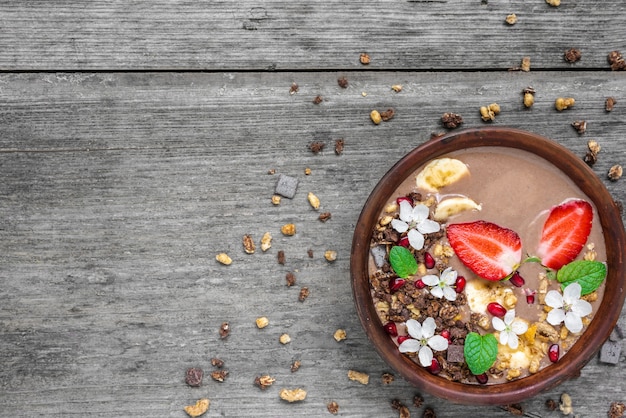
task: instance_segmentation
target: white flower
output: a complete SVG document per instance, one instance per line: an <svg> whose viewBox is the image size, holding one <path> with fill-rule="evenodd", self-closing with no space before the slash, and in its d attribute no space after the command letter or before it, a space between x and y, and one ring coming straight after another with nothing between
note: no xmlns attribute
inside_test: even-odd
<svg viewBox="0 0 626 418"><path fill-rule="evenodd" d="M562 296L557 290L552 290L547 293L545 299L545 303L549 306L553 308L548 314L546 321L552 325L559 325L562 321L569 331L573 333L577 333L581 331L583 326L582 317L589 315L592 311L592 307L589 302L580 299L582 287L577 283L573 283L564 288Z"/></svg>
<svg viewBox="0 0 626 418"><path fill-rule="evenodd" d="M448 267L442 272L440 277L433 275L427 275L422 277L421 279L424 284L431 286L430 293L437 298L445 297L449 301L456 301L457 292L452 287L456 282L457 276L457 272L450 267Z"/></svg>
<svg viewBox="0 0 626 418"><path fill-rule="evenodd" d="M512 349L517 349L518 345L518 335L524 334L528 330L528 325L525 321L515 318L515 309L510 309L505 315L503 320L498 317L492 317L492 324L495 329L500 332L500 344L507 345Z"/></svg>
<svg viewBox="0 0 626 418"><path fill-rule="evenodd" d="M424 238L423 234L438 232L440 229L440 224L432 220L428 219L429 213L429 208L423 204L419 204L413 207L408 201L404 200L400 202L400 208L399 219L395 219L391 221L392 228L401 233L408 231L407 236L410 244L414 249L419 250L423 248L424 242Z"/></svg>
<svg viewBox="0 0 626 418"><path fill-rule="evenodd" d="M432 317L428 317L422 324L412 318L406 321L407 330L412 339L408 339L401 343L398 350L402 353L407 353L418 352L419 361L422 366L427 367L431 366L433 357L433 350L438 351L442 351L448 349L448 339L439 335L434 335L436 327L435 321Z"/></svg>

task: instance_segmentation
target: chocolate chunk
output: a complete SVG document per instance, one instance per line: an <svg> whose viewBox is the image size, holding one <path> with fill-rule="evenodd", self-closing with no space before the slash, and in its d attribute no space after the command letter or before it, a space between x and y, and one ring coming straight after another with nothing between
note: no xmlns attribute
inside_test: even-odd
<svg viewBox="0 0 626 418"><path fill-rule="evenodd" d="M281 174L280 174L276 183L275 189L275 193L290 199L295 196L298 184L298 180L297 178Z"/></svg>
<svg viewBox="0 0 626 418"><path fill-rule="evenodd" d="M609 341L605 342L602 347L600 353L600 360L602 363L613 364L617 364L619 363L621 348L619 342L615 342L609 340Z"/></svg>
<svg viewBox="0 0 626 418"><path fill-rule="evenodd" d="M449 345L448 347L446 360L451 363L461 363L465 361L464 356L464 346L460 345Z"/></svg>
<svg viewBox="0 0 626 418"><path fill-rule="evenodd" d="M386 252L385 246L380 245L375 247L371 248L371 253L376 266L380 268L385 264Z"/></svg>

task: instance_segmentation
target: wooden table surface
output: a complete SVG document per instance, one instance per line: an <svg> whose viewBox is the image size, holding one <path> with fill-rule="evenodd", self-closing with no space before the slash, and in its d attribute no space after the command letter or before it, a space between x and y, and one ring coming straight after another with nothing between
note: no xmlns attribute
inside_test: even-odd
<svg viewBox="0 0 626 418"><path fill-rule="evenodd" d="M0 6L0 417L186 417L183 407L207 396L211 401L207 417L328 417L327 403L337 401L341 417L395 417L393 398L410 405L411 417L421 417L428 406L440 417L512 415L499 407L459 406L433 397L397 376L391 384L382 384L382 374L393 371L376 355L357 319L349 281L349 257L353 230L362 205L382 175L402 156L437 132L446 132L439 119L445 111L461 114L466 127L482 127L478 107L497 101L503 110L491 124L525 129L553 139L583 157L589 139L596 139L603 148L593 168L617 201L626 200L626 180L608 181L609 167L626 163L626 71L612 71L606 57L614 49L626 53L626 4L621 0L565 0L556 8L541 0L286 1L114 0L106 2L4 0ZM527 417L562 417L562 413L545 408L545 401L570 393L576 416L605 417L612 402L626 402L625 346L618 365L592 360L577 378L521 404ZM270 200L280 173L300 180L295 197L274 206ZM306 401L289 405L278 397L279 388L306 388ZM207 374L200 389L185 385L185 369L200 366ZM229 374L223 383L210 379L212 357L221 358ZM377 126L370 121L370 110L395 108L395 118ZM559 113L553 105L557 97L575 97L575 107ZM349 369L369 373L370 383L365 386L346 378ZM255 377L268 373L277 381L264 392L254 385ZM534 107L524 109L521 91L531 85L536 91ZM257 243L255 254L245 254L241 238L248 233ZM582 51L580 62L565 62L563 53L572 47ZM272 247L264 253L257 245L266 231L273 235ZM321 198L321 208L315 212L306 200L309 191ZM224 251L234 259L230 267L217 263L214 256ZM284 237L279 230L286 223L296 224L296 236ZM579 135L570 123L585 119L587 132ZM228 321L231 335L221 340L218 328ZM255 318L269 317L270 326L257 330ZM518 71L523 57L531 58L530 72ZM308 287L311 295L303 302L297 300L301 287ZM607 97L618 100L612 113L604 110ZM344 328L348 338L338 343L332 334ZM284 276L293 272L297 285L287 288ZM325 261L325 250L337 251L336 262ZM335 140L344 139L343 154L334 153ZM326 145L315 155L308 146L316 141ZM424 396L423 406L411 406L415 393ZM519 17L515 26L504 23L511 12ZM292 336L288 345L278 343L283 332ZM331 212L331 220L320 222L319 212ZM369 53L370 64L360 64L360 54ZM289 370L295 359L302 362L298 372ZM284 266L277 262L278 251L286 253ZM346 89L337 84L342 76L349 81ZM626 330L625 312L618 323Z"/></svg>

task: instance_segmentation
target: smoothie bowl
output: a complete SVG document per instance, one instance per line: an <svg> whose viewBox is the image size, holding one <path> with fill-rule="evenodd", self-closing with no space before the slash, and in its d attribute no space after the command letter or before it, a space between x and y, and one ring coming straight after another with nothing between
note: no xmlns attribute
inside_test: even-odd
<svg viewBox="0 0 626 418"><path fill-rule="evenodd" d="M507 404L524 400L579 374L581 368L595 355L616 324L626 296L624 257L626 239L619 209L600 180L581 159L553 141L528 132L500 127L458 131L430 140L407 154L382 178L365 203L354 234L351 258L351 279L357 312L367 335L382 359L407 380L430 394L455 402L469 404Z"/></svg>

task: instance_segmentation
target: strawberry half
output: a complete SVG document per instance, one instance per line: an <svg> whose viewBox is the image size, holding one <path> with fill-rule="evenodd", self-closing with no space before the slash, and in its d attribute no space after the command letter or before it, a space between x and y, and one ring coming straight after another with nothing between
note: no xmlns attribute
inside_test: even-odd
<svg viewBox="0 0 626 418"><path fill-rule="evenodd" d="M460 260L477 275L487 280L496 281L503 279L520 266L522 252L522 244L519 235L511 230L486 221L477 221L468 223L450 224L447 228L447 237L451 246Z"/></svg>
<svg viewBox="0 0 626 418"><path fill-rule="evenodd" d="M592 228L593 212L592 206L584 200L569 200L552 208L543 228L536 255L541 259L541 263L546 267L557 270L577 257L587 240Z"/></svg>

